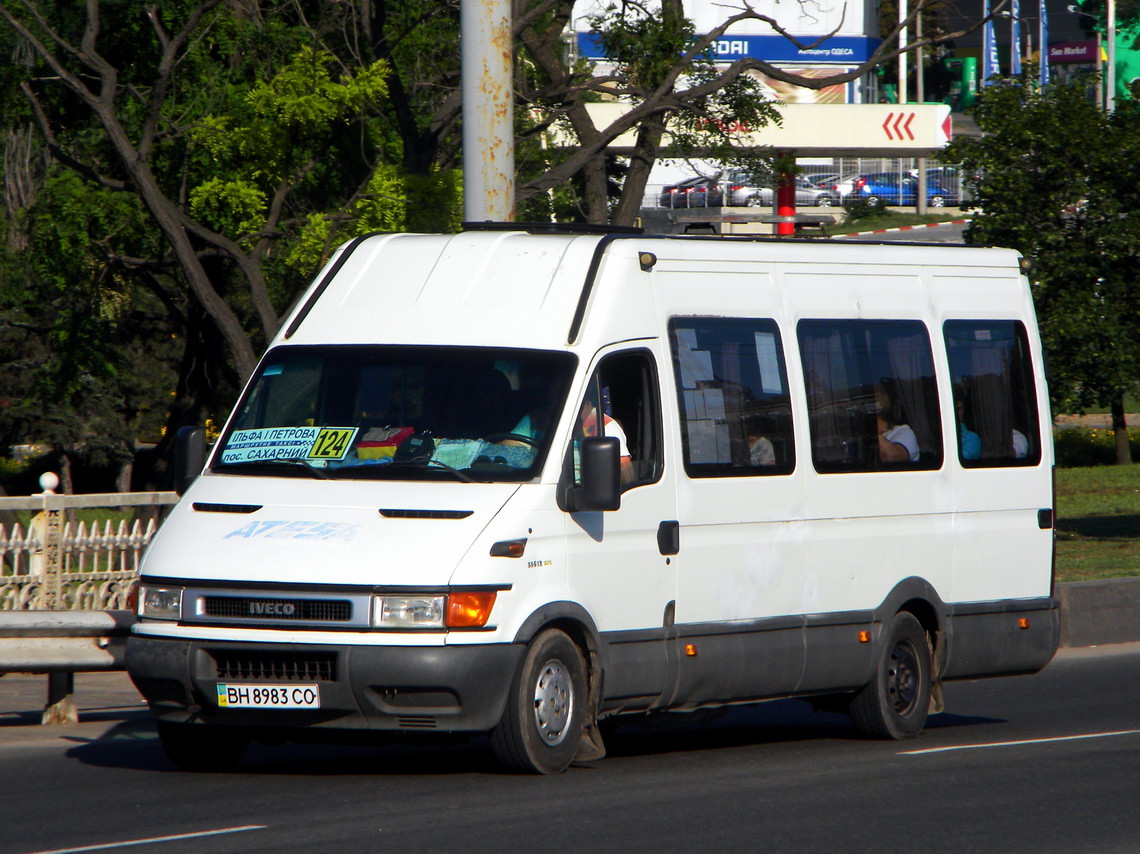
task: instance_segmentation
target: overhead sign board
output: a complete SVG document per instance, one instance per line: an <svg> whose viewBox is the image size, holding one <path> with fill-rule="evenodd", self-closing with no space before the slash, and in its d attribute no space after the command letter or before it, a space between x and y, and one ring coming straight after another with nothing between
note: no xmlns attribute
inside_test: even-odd
<svg viewBox="0 0 1140 854"><path fill-rule="evenodd" d="M769 34L727 34L711 44L712 54L717 61L730 62L743 58L750 58L772 62L796 62L860 64L869 59L882 40L859 35L839 35L821 39L819 35L797 35L797 40L806 47L801 48L784 36ZM598 35L580 31L577 35L578 53L583 58L598 61L607 59Z"/></svg>
<svg viewBox="0 0 1140 854"><path fill-rule="evenodd" d="M753 129L741 123L732 126L730 132L741 147L763 147L791 151L798 155L895 156L920 156L944 148L951 141L952 129L949 104L785 104L778 107L783 123ZM599 129L609 126L629 110L628 105L615 102L587 104L590 114ZM631 150L635 142L635 131L628 131L610 143L610 150ZM556 140L554 144L573 145L572 140Z"/></svg>

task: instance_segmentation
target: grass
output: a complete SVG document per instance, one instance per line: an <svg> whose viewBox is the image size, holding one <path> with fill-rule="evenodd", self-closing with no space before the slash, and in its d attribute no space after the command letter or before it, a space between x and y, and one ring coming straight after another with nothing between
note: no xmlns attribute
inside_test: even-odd
<svg viewBox="0 0 1140 854"><path fill-rule="evenodd" d="M884 210L854 219L849 219L841 215L837 216L838 222L824 227L825 233L831 235L874 230L957 220L967 216L967 214L957 212L920 215Z"/></svg>
<svg viewBox="0 0 1140 854"><path fill-rule="evenodd" d="M1063 582L1103 579L1140 575L1140 465L1100 466L1057 469L1057 580Z"/></svg>

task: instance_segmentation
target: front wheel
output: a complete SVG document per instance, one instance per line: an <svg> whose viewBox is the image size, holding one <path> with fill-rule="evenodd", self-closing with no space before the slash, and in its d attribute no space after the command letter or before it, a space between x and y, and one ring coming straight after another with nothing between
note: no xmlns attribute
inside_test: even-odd
<svg viewBox="0 0 1140 854"><path fill-rule="evenodd" d="M941 208L946 206L946 201L945 197L939 194L936 194L930 197L930 207Z"/></svg>
<svg viewBox="0 0 1140 854"><path fill-rule="evenodd" d="M909 612L899 612L888 626L884 642L879 652L872 680L857 693L849 705L849 712L857 729L865 734L881 738L902 739L915 737L923 728L930 705L932 674L931 651L924 629L917 619Z"/></svg>
<svg viewBox="0 0 1140 854"><path fill-rule="evenodd" d="M249 746L249 737L239 730L200 724L178 724L165 721L157 721L157 730L160 743L168 757L182 769L190 771L219 771L229 769L238 763Z"/></svg>
<svg viewBox="0 0 1140 854"><path fill-rule="evenodd" d="M492 748L499 762L509 768L533 773L552 774L565 770L575 758L582 738L587 702L587 685L584 659L578 646L562 631L551 629L541 633L531 642L512 684L503 718L491 735Z"/></svg>

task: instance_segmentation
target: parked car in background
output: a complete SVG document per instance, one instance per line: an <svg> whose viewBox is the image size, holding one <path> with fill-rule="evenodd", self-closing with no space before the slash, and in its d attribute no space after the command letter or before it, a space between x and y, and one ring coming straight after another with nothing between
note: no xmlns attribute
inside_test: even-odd
<svg viewBox="0 0 1140 854"><path fill-rule="evenodd" d="M725 206L746 206L751 207L770 206L774 203L775 192L773 188L775 181L774 176L766 176L763 181L756 180L748 173L744 172L728 173L721 183ZM796 205L826 207L839 203L839 196L833 190L815 185L802 176L796 176Z"/></svg>
<svg viewBox="0 0 1140 854"><path fill-rule="evenodd" d="M811 184L821 187L826 187L837 182L842 177L840 173L832 172L814 172L810 173L805 173L801 176Z"/></svg>
<svg viewBox="0 0 1140 854"><path fill-rule="evenodd" d="M717 187L717 177L696 176L663 188L659 200L659 207L676 209L712 207L721 205L720 193Z"/></svg>
<svg viewBox="0 0 1140 854"><path fill-rule="evenodd" d="M872 173L855 178L851 193L845 201L861 199L874 206L909 206L917 204L918 176L909 174L889 173ZM956 179L953 184L945 183L948 177L941 167L927 171L927 204L933 208L959 204L959 193Z"/></svg>

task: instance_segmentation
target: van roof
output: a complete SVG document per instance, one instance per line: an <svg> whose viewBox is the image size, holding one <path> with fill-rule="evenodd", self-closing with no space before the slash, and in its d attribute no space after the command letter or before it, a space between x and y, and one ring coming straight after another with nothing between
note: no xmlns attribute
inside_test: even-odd
<svg viewBox="0 0 1140 854"><path fill-rule="evenodd" d="M584 225L478 223L455 235L378 233L359 237L341 247L292 311L274 343L319 344L395 343L560 349L575 346L578 331L604 290L607 314L618 312L629 331L623 338L656 336L650 270L697 265L784 264L835 264L847 270L854 265L949 265L969 267L1016 267L1018 255L1014 251L919 243L853 243L758 236L648 235L637 229ZM617 283L601 289L602 280Z"/></svg>

